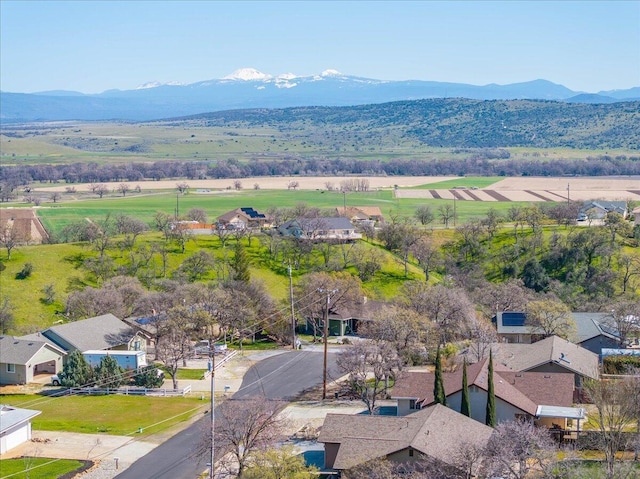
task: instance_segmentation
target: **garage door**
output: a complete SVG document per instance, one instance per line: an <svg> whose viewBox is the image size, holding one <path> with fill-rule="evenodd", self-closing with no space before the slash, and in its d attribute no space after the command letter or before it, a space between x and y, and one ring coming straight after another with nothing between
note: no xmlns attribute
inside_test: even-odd
<svg viewBox="0 0 640 479"><path fill-rule="evenodd" d="M2 437L2 453L3 453L25 442L29 439L29 429L30 425L29 423L25 423L18 429L9 433L5 436Z"/></svg>

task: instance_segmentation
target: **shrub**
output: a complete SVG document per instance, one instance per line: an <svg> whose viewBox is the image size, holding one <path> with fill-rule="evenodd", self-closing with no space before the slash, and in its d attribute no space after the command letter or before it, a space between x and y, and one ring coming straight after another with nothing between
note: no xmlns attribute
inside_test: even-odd
<svg viewBox="0 0 640 479"><path fill-rule="evenodd" d="M608 356L603 359L603 368L605 374L627 374L632 369L640 369L640 356L620 355L615 356Z"/></svg>
<svg viewBox="0 0 640 479"><path fill-rule="evenodd" d="M22 269L22 270L17 273L16 274L16 279L22 280L27 278L31 276L33 269L33 265L30 263L25 263L25 264Z"/></svg>

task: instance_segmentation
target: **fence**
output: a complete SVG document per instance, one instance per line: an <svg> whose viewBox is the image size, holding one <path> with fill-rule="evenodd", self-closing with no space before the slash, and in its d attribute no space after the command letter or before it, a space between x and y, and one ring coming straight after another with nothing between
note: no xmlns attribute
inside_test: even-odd
<svg viewBox="0 0 640 479"><path fill-rule="evenodd" d="M159 397L166 397L185 396L191 392L191 385L187 385L186 387L179 389L157 388L122 387L118 388L70 388L67 390L67 394L72 395L106 395L113 394L150 396Z"/></svg>

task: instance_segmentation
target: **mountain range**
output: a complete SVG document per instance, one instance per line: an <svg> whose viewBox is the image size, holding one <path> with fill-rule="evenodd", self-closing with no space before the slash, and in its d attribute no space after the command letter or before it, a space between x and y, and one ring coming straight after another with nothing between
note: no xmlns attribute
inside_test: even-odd
<svg viewBox="0 0 640 479"><path fill-rule="evenodd" d="M544 79L504 85L490 84L481 86L459 83L410 80L406 81L387 81L344 75L334 70L328 70L318 75L301 77L291 74L272 76L247 67L221 79L203 81L185 85L177 83L162 84L155 82L145 84L133 90L110 90L97 94L86 94L70 91L52 91L33 93L0 92L0 120L5 123L14 122L77 120L117 120L144 121L178 117L216 111L263 108L272 109L305 106L352 106L411 100L438 98L462 98L478 100L506 100L525 99L598 104L640 100L640 87L591 93L574 91Z"/></svg>

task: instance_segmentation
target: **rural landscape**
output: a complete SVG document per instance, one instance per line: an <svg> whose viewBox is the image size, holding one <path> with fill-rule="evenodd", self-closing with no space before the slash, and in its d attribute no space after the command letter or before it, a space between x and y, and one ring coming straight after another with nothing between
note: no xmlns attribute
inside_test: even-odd
<svg viewBox="0 0 640 479"><path fill-rule="evenodd" d="M25 442L3 452L1 477L222 477L465 478L638 478L640 411L640 161L636 136L640 128L638 103L612 103L600 126L570 126L561 134L553 129L568 113L563 105L497 101L481 108L531 111L539 136L521 121L516 135L511 120L494 121L483 138L469 134L483 124L450 119L450 107L471 115L479 105L433 102L430 124L450 123L450 135L435 141L408 111L426 111L424 101L319 110L239 111L152 122L53 122L2 124L0 184L0 329L2 334L1 401L7 411L27 411ZM555 113L545 119L531 109L542 106ZM579 115L601 106L582 105ZM213 437L210 415L216 401Z"/></svg>
<svg viewBox="0 0 640 479"><path fill-rule="evenodd" d="M0 479L640 479L640 0L306 1L239 0L0 0Z"/></svg>

